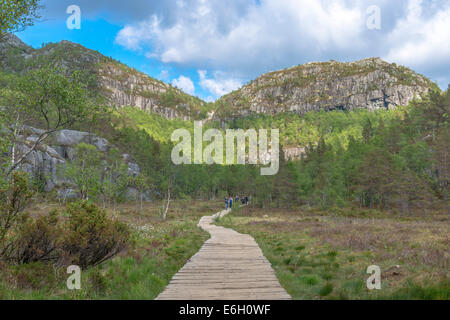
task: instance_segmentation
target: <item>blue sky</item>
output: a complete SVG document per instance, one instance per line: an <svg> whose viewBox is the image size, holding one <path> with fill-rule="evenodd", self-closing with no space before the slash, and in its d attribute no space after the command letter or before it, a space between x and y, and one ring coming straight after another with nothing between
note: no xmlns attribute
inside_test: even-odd
<svg viewBox="0 0 450 320"><path fill-rule="evenodd" d="M18 35L22 40L36 48L45 43L66 40L73 41L112 57L151 76L175 85L187 92L212 101L264 73L312 61L350 61L371 57L378 57L407 66L429 77L445 90L450 82L450 0L226 0L95 0L43 0L42 20ZM67 15L66 10L69 5L78 5L81 10L81 30L69 30L66 26Z"/></svg>

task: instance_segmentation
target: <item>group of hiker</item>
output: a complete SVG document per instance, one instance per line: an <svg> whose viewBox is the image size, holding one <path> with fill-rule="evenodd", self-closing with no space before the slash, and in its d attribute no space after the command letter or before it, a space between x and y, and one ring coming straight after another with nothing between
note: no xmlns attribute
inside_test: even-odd
<svg viewBox="0 0 450 320"><path fill-rule="evenodd" d="M243 205L247 205L249 202L249 197L247 196L245 196L241 198L238 196L236 196L235 199L232 198L234 197L226 197L225 200L225 208L228 209L232 209L233 203L234 200L236 203L238 203L240 199L242 204Z"/></svg>

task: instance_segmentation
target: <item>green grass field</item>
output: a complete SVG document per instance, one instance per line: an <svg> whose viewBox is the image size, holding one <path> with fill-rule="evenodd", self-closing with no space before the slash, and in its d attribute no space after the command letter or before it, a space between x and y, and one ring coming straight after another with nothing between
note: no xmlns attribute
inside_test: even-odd
<svg viewBox="0 0 450 320"><path fill-rule="evenodd" d="M427 216L408 217L372 210L333 210L326 212L307 210L286 210L274 209L266 210L248 207L236 209L216 223L253 236L272 265L281 284L294 299L450 299L449 262L449 217L443 214L435 214ZM222 210L222 202L172 201L167 221L162 221L158 211L163 204L159 202L147 204L141 213L136 212L134 204L121 205L114 214L110 209L108 213L127 223L132 231L131 245L112 260L82 272L82 290L71 291L66 288L67 270L43 264L30 264L18 266L0 265L0 299L154 299L165 287L173 276L210 236L196 226L201 217ZM366 288L367 268L371 265L379 265L382 272L382 289L370 291ZM30 208L29 212L39 215L57 208L60 204L39 204Z"/></svg>
<svg viewBox="0 0 450 320"><path fill-rule="evenodd" d="M196 226L201 216L214 213L220 209L217 203L211 202L179 201L172 201L167 221L163 221L159 215L159 209L162 204L157 202L146 205L142 213L136 213L134 204L126 205L121 205L115 215L129 225L132 230L132 245L112 260L106 262L99 266L82 271L82 285L81 290L69 291L66 286L66 281L69 276L65 270L42 264L31 264L13 267L0 264L0 299L154 299L165 287L173 276L200 247L209 238L208 234ZM42 204L28 209L36 214L47 212L57 206L57 204Z"/></svg>
<svg viewBox="0 0 450 320"><path fill-rule="evenodd" d="M449 265L450 267L449 238L450 231L449 217L443 214L426 217L402 217L376 211L357 212L344 210L328 212L296 210L290 211L272 209L266 210L244 207L219 220L219 224L253 236L272 265L281 284L294 299L450 299ZM367 290L366 281L370 275L366 273L369 265L378 265L381 269L381 290Z"/></svg>

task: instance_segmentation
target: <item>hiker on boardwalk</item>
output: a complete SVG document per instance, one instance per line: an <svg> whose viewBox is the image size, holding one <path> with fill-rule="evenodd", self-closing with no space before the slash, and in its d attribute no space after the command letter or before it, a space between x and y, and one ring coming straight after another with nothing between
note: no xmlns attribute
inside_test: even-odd
<svg viewBox="0 0 450 320"><path fill-rule="evenodd" d="M235 200L236 203L240 202L239 201L239 197L240 196L236 195Z"/></svg>
<svg viewBox="0 0 450 320"><path fill-rule="evenodd" d="M229 202L228 198L225 198L225 208L228 209L229 203Z"/></svg>
<svg viewBox="0 0 450 320"><path fill-rule="evenodd" d="M229 199L229 209L232 209L233 199L231 196Z"/></svg>

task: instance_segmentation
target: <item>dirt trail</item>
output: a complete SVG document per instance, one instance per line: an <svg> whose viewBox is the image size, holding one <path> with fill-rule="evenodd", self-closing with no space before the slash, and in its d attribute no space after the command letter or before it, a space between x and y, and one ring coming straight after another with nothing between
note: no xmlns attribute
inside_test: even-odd
<svg viewBox="0 0 450 320"><path fill-rule="evenodd" d="M227 214L230 210L225 210L212 216L205 216L199 221L199 226L211 234L211 237L202 247L173 278L167 287L156 299L161 300L273 300L292 299L281 286L270 264L253 238L248 235L241 234L233 230L213 225L214 219Z"/></svg>

